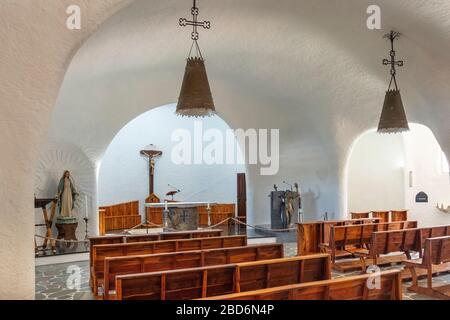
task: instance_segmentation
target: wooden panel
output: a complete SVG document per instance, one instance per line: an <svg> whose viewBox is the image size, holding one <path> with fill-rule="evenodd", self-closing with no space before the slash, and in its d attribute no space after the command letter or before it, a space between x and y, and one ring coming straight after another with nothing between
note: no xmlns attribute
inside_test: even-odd
<svg viewBox="0 0 450 320"><path fill-rule="evenodd" d="M328 255L310 255L312 256L270 260L211 267L207 267L169 271L120 276L116 276L117 299L121 300L144 299L171 299L178 300L195 299L205 297L238 292L256 287L261 287L265 288L281 284L287 284L301 283L310 279L324 280L331 278L329 266L330 260ZM154 284L163 283L165 278L165 286L158 286Z"/></svg>
<svg viewBox="0 0 450 320"><path fill-rule="evenodd" d="M354 212L350 213L351 217L351 219L368 219L370 215L370 212L358 213L352 213Z"/></svg>
<svg viewBox="0 0 450 320"><path fill-rule="evenodd" d="M406 210L402 211L391 211L391 220L392 222L399 221L407 221L408 219L408 211Z"/></svg>
<svg viewBox="0 0 450 320"><path fill-rule="evenodd" d="M385 223L389 222L389 218L390 212L388 211L373 211L372 213L372 217L381 219L381 221L379 222Z"/></svg>
<svg viewBox="0 0 450 320"><path fill-rule="evenodd" d="M123 203L115 205L109 206L104 206L99 208L99 216L100 234L103 235L108 231L128 229L132 228L141 223L141 217L139 213L139 201L132 201L134 202Z"/></svg>
<svg viewBox="0 0 450 320"><path fill-rule="evenodd" d="M402 300L401 272L396 270L382 272L380 275L380 289L368 289L367 284L371 275L363 275L330 280L304 283L259 290L207 298L201 300Z"/></svg>

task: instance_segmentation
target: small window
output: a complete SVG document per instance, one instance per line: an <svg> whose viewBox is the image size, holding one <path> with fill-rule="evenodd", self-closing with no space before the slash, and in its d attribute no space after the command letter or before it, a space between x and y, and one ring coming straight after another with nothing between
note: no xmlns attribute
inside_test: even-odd
<svg viewBox="0 0 450 320"><path fill-rule="evenodd" d="M442 152L441 155L441 169L443 173L450 173L450 170L447 158L444 152Z"/></svg>

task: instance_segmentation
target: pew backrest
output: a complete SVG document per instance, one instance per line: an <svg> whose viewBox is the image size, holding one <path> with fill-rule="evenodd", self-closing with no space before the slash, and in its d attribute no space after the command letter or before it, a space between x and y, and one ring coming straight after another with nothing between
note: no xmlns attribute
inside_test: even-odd
<svg viewBox="0 0 450 320"><path fill-rule="evenodd" d="M450 262L450 236L445 236L443 237L429 238L425 240L425 245L423 259L423 265L428 266L434 265L438 265L444 263Z"/></svg>
<svg viewBox="0 0 450 320"><path fill-rule="evenodd" d="M370 213L371 212L360 212L362 213L351 212L350 215L351 215L351 219L369 219Z"/></svg>
<svg viewBox="0 0 450 320"><path fill-rule="evenodd" d="M384 223L389 222L390 211L372 211L372 216L373 218L377 218L381 219L381 222Z"/></svg>
<svg viewBox="0 0 450 320"><path fill-rule="evenodd" d="M402 221L407 221L408 219L408 211L406 210L398 211L394 210L392 211L391 212L391 222Z"/></svg>
<svg viewBox="0 0 450 320"><path fill-rule="evenodd" d="M308 256L243 263L218 266L187 269L119 276L116 277L116 299L121 300L143 299L148 300L180 300L195 299L232 293L253 290L298 283L325 280L331 278L330 265L330 257L326 254Z"/></svg>
<svg viewBox="0 0 450 320"><path fill-rule="evenodd" d="M450 236L450 225L445 225L441 226L437 226L431 227L421 228L421 233L420 235L422 247L424 248L426 239L439 237Z"/></svg>
<svg viewBox="0 0 450 320"><path fill-rule="evenodd" d="M370 244L369 254L373 259L381 255L396 252L403 252L407 253L411 251L417 252L421 252L420 235L420 229L403 229L405 230L382 231L373 233Z"/></svg>
<svg viewBox="0 0 450 320"><path fill-rule="evenodd" d="M337 246L354 245L359 245L368 244L371 239L372 233L380 231L399 230L410 228L417 228L417 221L404 221L402 222L394 222L386 223L370 224L352 225L340 226L336 226L332 227L330 240L333 244Z"/></svg>
<svg viewBox="0 0 450 320"><path fill-rule="evenodd" d="M401 271L396 270L385 271L380 273L380 286L375 288L368 287L368 284L372 282L373 275L368 274L329 280L290 285L266 289L205 298L200 300L402 300Z"/></svg>
<svg viewBox="0 0 450 320"><path fill-rule="evenodd" d="M109 295L109 291L114 289L115 285L115 277L119 275L132 274L147 272L151 272L208 266L219 265L263 260L278 259L283 258L283 244L265 244L263 245L255 245L243 247L213 249L198 251L194 251L144 255L106 258L104 265L104 289L106 299Z"/></svg>
<svg viewBox="0 0 450 320"><path fill-rule="evenodd" d="M324 221L319 221L303 223L297 223L297 241L298 255L307 255L320 253L321 251L320 245L324 243L329 243L330 241L331 228L335 226L354 225L378 223L380 219L357 219L353 220L346 220Z"/></svg>

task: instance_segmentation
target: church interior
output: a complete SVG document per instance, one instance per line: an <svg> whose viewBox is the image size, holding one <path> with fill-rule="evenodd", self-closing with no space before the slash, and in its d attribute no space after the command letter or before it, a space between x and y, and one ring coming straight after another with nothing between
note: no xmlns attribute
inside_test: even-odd
<svg viewBox="0 0 450 320"><path fill-rule="evenodd" d="M446 0L240 0L1 0L0 5L0 151L0 242L0 300L450 300L450 77L450 2Z"/></svg>

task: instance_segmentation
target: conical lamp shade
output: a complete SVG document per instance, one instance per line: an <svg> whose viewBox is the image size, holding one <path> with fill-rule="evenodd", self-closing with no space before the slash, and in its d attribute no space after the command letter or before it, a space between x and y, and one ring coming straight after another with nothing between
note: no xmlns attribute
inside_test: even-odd
<svg viewBox="0 0 450 320"><path fill-rule="evenodd" d="M378 133L398 133L402 132L409 131L409 127L401 97L399 90L388 90L386 93L385 99L381 116L378 128Z"/></svg>
<svg viewBox="0 0 450 320"><path fill-rule="evenodd" d="M177 107L176 114L191 117L203 117L215 115L216 113L203 58L194 57L188 58L184 77Z"/></svg>

